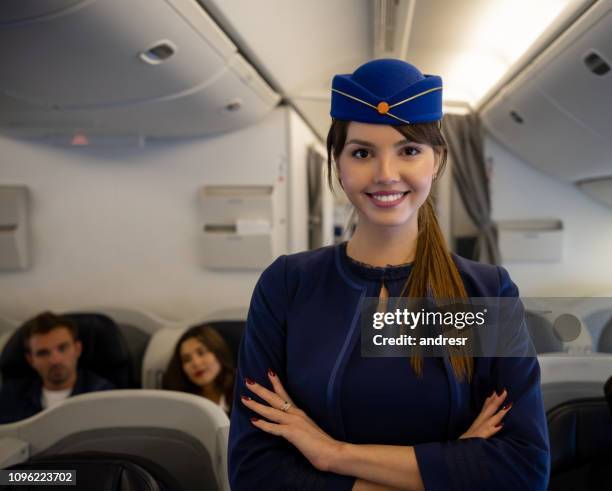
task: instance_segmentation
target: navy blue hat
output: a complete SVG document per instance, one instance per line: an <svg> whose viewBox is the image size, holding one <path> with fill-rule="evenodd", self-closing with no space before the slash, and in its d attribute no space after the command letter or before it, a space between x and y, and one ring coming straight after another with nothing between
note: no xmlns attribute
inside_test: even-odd
<svg viewBox="0 0 612 491"><path fill-rule="evenodd" d="M336 75L332 82L331 116L336 119L378 124L397 125L438 121L442 118L442 79L437 75L424 75L413 65L398 59L379 59L368 62L361 66L352 74Z"/></svg>

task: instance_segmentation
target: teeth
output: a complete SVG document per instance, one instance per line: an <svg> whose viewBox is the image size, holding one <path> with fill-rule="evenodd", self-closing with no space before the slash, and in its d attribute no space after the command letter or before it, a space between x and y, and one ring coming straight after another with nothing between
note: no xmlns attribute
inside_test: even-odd
<svg viewBox="0 0 612 491"><path fill-rule="evenodd" d="M404 195L401 193L397 194L389 195L372 195L375 199L381 201L385 202L394 201L399 199Z"/></svg>

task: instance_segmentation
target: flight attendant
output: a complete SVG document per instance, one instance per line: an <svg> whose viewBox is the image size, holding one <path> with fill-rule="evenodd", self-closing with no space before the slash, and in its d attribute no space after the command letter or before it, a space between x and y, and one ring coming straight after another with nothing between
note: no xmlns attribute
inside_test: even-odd
<svg viewBox="0 0 612 491"><path fill-rule="evenodd" d="M550 467L547 428L539 385L540 371L525 329L511 339L512 357L471 357L466 354L440 357L361 357L360 320L364 298L413 297L456 298L481 297L518 297L518 290L504 268L470 261L450 253L437 222L430 192L444 168L447 150L441 131L442 82L439 76L424 75L414 66L400 60L382 59L365 63L352 74L334 76L332 85L331 126L327 141L330 184L334 174L359 216L354 236L346 243L279 257L263 272L255 288L240 349L229 443L229 476L232 490L463 490L546 490Z"/></svg>

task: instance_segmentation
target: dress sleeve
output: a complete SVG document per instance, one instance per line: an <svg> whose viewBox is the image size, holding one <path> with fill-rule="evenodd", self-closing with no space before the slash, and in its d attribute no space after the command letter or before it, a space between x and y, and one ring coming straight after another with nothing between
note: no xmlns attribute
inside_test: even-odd
<svg viewBox="0 0 612 491"><path fill-rule="evenodd" d="M232 491L263 489L271 491L280 490L344 491L352 489L355 478L316 470L310 463L295 447L281 437L268 434L251 424L250 418L257 415L241 404L240 397L248 392L244 385L244 378L248 377L270 388L267 372L268 368L274 370L282 381L286 381L286 316L288 305L288 294L286 278L286 256L281 256L264 271L256 285L250 304L244 335L240 345L229 440L229 478ZM250 392L251 397L258 398Z"/></svg>
<svg viewBox="0 0 612 491"><path fill-rule="evenodd" d="M522 336L513 336L513 350L518 356L491 359L491 380L494 387L506 388L508 392L507 401L513 402L513 406L504 419L504 428L490 439L472 438L443 442L434 442L416 445L415 452L421 475L426 491L449 490L485 491L494 489L498 491L522 490L529 491L545 491L548 484L550 469L549 439L540 386L540 369L537 358L532 351L528 335L525 328ZM498 267L501 285L500 296L518 297L518 289L504 268Z"/></svg>

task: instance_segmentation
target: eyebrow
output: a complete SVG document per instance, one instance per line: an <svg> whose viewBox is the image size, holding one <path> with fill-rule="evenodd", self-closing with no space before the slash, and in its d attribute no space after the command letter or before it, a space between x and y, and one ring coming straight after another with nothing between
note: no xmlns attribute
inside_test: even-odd
<svg viewBox="0 0 612 491"><path fill-rule="evenodd" d="M352 139L345 144L347 145L352 144L356 144L373 148L377 147L376 146L376 145L370 142L364 140L356 139ZM392 146L397 147L398 147L402 145L412 143L416 143L406 139L404 139L397 142Z"/></svg>

